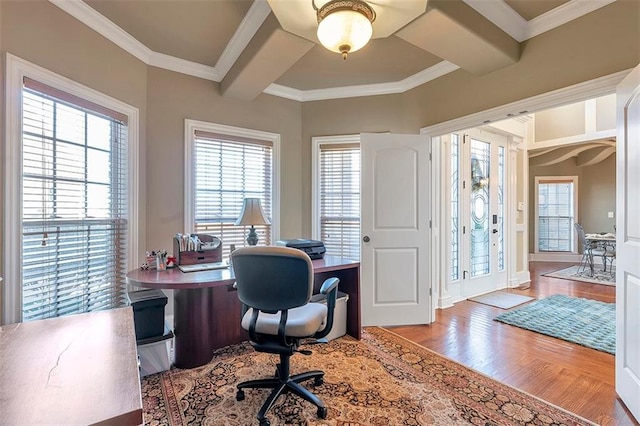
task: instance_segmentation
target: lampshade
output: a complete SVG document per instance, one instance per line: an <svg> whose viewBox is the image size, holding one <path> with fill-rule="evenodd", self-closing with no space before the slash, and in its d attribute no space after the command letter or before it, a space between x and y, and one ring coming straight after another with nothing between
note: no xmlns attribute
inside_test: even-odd
<svg viewBox="0 0 640 426"><path fill-rule="evenodd" d="M324 47L333 52L342 53L343 59L347 59L347 54L358 50L365 46L371 38L373 31L372 24L376 16L374 11L368 4L361 0L331 0L317 10L318 27L317 34L318 38Z"/></svg>
<svg viewBox="0 0 640 426"><path fill-rule="evenodd" d="M241 213L235 224L236 225L269 225L270 223L265 216L261 206L259 198L244 198L243 205Z"/></svg>

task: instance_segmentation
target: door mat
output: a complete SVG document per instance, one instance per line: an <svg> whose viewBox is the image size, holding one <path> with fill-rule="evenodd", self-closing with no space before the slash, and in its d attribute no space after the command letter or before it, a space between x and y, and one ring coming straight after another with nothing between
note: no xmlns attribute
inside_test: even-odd
<svg viewBox="0 0 640 426"><path fill-rule="evenodd" d="M534 298L532 297L520 295L503 291L494 291L486 294L467 299L468 300L503 309L509 309L521 304L534 300Z"/></svg>
<svg viewBox="0 0 640 426"><path fill-rule="evenodd" d="M588 268L584 269L577 265L575 265L570 267L544 274L542 275L548 277L579 281L600 284L615 286L615 266L613 267L613 271L604 272L601 266L594 268L594 275L590 277L590 272Z"/></svg>
<svg viewBox="0 0 640 426"><path fill-rule="evenodd" d="M500 315L494 320L543 334L554 337L611 354L615 354L615 304L561 295L553 295Z"/></svg>

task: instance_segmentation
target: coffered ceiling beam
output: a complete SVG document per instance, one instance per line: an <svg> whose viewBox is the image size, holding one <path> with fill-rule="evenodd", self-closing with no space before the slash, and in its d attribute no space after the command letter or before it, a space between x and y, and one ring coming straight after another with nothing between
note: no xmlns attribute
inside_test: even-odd
<svg viewBox="0 0 640 426"><path fill-rule="evenodd" d="M454 64L467 71L476 75L482 75L516 63L520 56L520 44L462 1L438 1L434 0L428 4L433 7L426 13L398 32L396 35L413 44Z"/></svg>
<svg viewBox="0 0 640 426"><path fill-rule="evenodd" d="M224 96L247 100L253 100L281 76L294 64L312 48L315 44L309 41L282 30L274 16L270 15L265 21L252 40L222 81L220 87L221 92Z"/></svg>

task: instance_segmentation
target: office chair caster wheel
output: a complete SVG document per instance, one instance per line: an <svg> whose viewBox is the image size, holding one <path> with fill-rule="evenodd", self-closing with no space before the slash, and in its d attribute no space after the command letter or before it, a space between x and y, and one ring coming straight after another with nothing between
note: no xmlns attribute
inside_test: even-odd
<svg viewBox="0 0 640 426"><path fill-rule="evenodd" d="M328 411L326 407L318 407L317 413L317 417L321 419L326 419Z"/></svg>
<svg viewBox="0 0 640 426"><path fill-rule="evenodd" d="M315 386L319 386L323 384L324 382L324 381L323 377L316 377L314 380L314 384Z"/></svg>
<svg viewBox="0 0 640 426"><path fill-rule="evenodd" d="M236 399L237 401L241 401L245 399L245 394L243 390L238 390L236 394Z"/></svg>
<svg viewBox="0 0 640 426"><path fill-rule="evenodd" d="M270 422L269 420L265 418L266 419L260 419L259 421L259 425L262 426L270 426Z"/></svg>

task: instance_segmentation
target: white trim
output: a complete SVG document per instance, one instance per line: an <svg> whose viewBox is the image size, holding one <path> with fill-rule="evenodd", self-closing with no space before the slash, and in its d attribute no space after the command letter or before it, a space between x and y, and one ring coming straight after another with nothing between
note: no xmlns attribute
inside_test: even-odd
<svg viewBox="0 0 640 426"><path fill-rule="evenodd" d="M222 53L214 67L174 57L151 50L121 28L81 0L48 0L53 4L85 24L146 64L216 82L220 82L227 74L270 13L271 9L266 0L255 0ZM616 0L572 0L528 22L502 1L463 0L470 6L519 42L526 40L607 5ZM301 102L403 93L458 69L460 67L446 61L442 62L399 81L364 85L337 87L322 89L302 90L273 83L266 88L263 93Z"/></svg>
<svg viewBox="0 0 640 426"><path fill-rule="evenodd" d="M21 321L21 293L19 289L21 281L21 220L22 200L20 191L22 171L21 144L22 138L22 96L23 78L27 77L123 114L128 117L127 127L128 131L128 236L127 271L138 265L139 226L139 110L134 107L13 55L6 53L5 103L6 107L5 116L5 187L4 212L5 216L4 229L4 262L3 269L6 281L3 303L2 320L3 324Z"/></svg>
<svg viewBox="0 0 640 426"><path fill-rule="evenodd" d="M554 262L579 263L581 259L581 255L577 254L569 253L545 253L542 252L538 253L529 253L529 261ZM595 257L594 262L595 264Z"/></svg>
<svg viewBox="0 0 640 426"><path fill-rule="evenodd" d="M497 26L517 41L522 42L536 36L553 29L614 2L616 0L573 0L563 4L531 20L527 21L510 7L502 0L493 1L481 0L463 0L464 2Z"/></svg>
<svg viewBox="0 0 640 426"><path fill-rule="evenodd" d="M185 153L184 204L184 232L191 233L194 229L194 178L191 172L194 158L195 131L199 130L239 137L270 141L273 145L272 195L271 230L272 244L280 238L280 163L281 149L280 144L281 138L280 134L213 123L189 119L185 119L185 131L184 135Z"/></svg>
<svg viewBox="0 0 640 426"><path fill-rule="evenodd" d="M624 70L616 73L549 92L473 114L422 128L420 133L435 136L466 129L483 126L493 121L497 121L524 114L528 114L538 111L585 100L610 94L615 92L615 87L631 70Z"/></svg>
<svg viewBox="0 0 640 426"><path fill-rule="evenodd" d="M537 17L528 22L528 29L526 39L534 37L548 31L612 3L617 0L572 0Z"/></svg>
<svg viewBox="0 0 640 426"><path fill-rule="evenodd" d="M534 253L549 253L547 252L541 252L538 245L539 239L538 231L539 215L539 201L538 197L539 191L539 186L540 182L549 180L569 182L570 181L573 185L573 205L574 209L573 214L574 223L578 221L579 216L578 203L578 176L535 176L534 181ZM573 223L570 228L572 236L572 249L571 254L578 254L578 238ZM571 253L560 252L559 255Z"/></svg>
<svg viewBox="0 0 640 426"><path fill-rule="evenodd" d="M320 149L321 145L330 145L348 143L355 143L360 144L360 134L352 134L350 135L344 135L312 137L312 239L320 240L320 184Z"/></svg>
<svg viewBox="0 0 640 426"><path fill-rule="evenodd" d="M250 8L219 58L215 67L220 79L219 81L223 79L234 64L270 13L271 9L266 0L254 0Z"/></svg>
<svg viewBox="0 0 640 426"><path fill-rule="evenodd" d="M329 88L323 89L301 90L273 83L264 90L264 93L289 99L301 102L336 99L381 95L396 94L402 93L445 75L458 69L458 66L447 61L442 61L435 65L410 76L402 80L391 82Z"/></svg>
<svg viewBox="0 0 640 426"><path fill-rule="evenodd" d="M529 24L524 18L502 0L497 1L477 0L462 0L468 5L493 23L517 41L520 42L525 41L529 32Z"/></svg>
<svg viewBox="0 0 640 426"><path fill-rule="evenodd" d="M217 82L221 81L246 47L271 11L265 0L256 0L252 5L216 63L214 67L153 51L117 25L81 0L48 0L53 4L80 21L138 59L148 65L153 66Z"/></svg>

